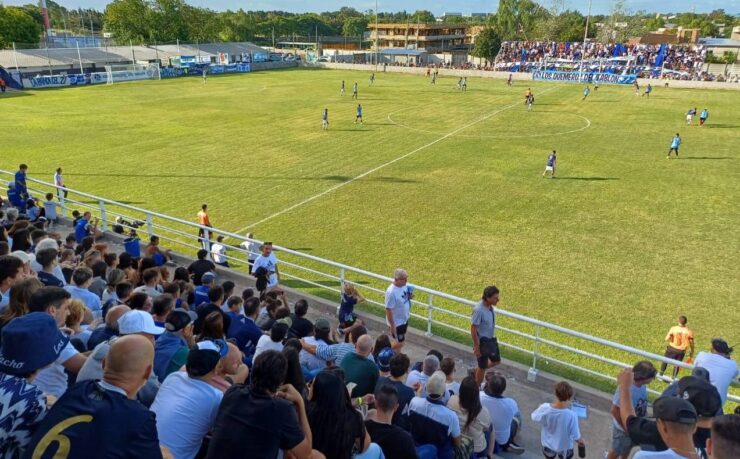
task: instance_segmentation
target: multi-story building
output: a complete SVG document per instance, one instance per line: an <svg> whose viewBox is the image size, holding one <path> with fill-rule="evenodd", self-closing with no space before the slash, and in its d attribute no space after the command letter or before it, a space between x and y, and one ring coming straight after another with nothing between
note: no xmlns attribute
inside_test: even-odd
<svg viewBox="0 0 740 459"><path fill-rule="evenodd" d="M377 39L379 49L390 48L422 49L429 53L437 53L467 50L470 42L466 40L468 27L463 24L423 23L395 23L387 24L381 23L377 25L370 23L368 27L370 31L370 40L374 45Z"/></svg>

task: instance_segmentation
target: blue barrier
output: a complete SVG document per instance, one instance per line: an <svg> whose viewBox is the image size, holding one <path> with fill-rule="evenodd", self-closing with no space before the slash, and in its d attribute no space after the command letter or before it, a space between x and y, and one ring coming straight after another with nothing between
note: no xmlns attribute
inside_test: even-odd
<svg viewBox="0 0 740 459"><path fill-rule="evenodd" d="M582 83L617 84L632 84L636 81L638 76L635 74L624 74L574 71L574 72L546 70L537 70L532 72L532 79L539 81L555 81L577 83Z"/></svg>

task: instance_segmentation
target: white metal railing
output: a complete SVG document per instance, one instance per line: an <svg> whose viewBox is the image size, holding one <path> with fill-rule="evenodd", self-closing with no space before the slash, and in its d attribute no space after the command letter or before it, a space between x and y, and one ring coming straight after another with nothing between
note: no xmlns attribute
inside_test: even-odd
<svg viewBox="0 0 740 459"><path fill-rule="evenodd" d="M535 319L497 307L497 329L500 345L531 357L531 368L536 369L538 364L549 371L562 372L563 367L573 374L579 374L613 382L618 368L629 366L637 359L646 359L690 370L694 365L669 359L657 354ZM137 229L150 236L155 234L167 245L178 246L190 253L202 248L210 249L209 237L216 233L237 242L224 244L227 248L227 257L234 270L245 269L248 252L238 245L243 241L259 242L231 232L203 226L181 219L67 188L68 198L58 196L63 215L69 215L71 207L88 210L100 218L101 230L108 231L116 218L143 222L143 226ZM380 314L384 305L385 288L394 280L389 277L280 246L273 245L280 256L280 284L305 289L317 289L316 293L336 300L344 284L350 283L363 293L372 312ZM458 340L469 334L469 313L476 302L422 286L415 286L411 312L413 327L421 325L429 337L438 332ZM58 193L54 184L27 177L29 192L41 199L47 192ZM731 392L727 399L740 404L740 395ZM198 238L198 229L205 231L205 241ZM0 169L0 175L13 176L12 172ZM671 381L669 377L660 377L664 381ZM656 395L660 391L649 389Z"/></svg>

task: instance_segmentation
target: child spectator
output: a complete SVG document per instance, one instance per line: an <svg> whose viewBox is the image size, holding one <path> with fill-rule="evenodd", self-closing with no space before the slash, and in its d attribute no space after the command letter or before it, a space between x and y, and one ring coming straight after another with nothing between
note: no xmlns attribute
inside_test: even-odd
<svg viewBox="0 0 740 459"><path fill-rule="evenodd" d="M569 408L574 394L573 388L565 380L555 384L554 389L555 399L554 403L542 403L531 415L531 419L542 424L541 439L544 456L549 459L567 459L573 457L573 442L583 445L584 443L580 433L577 414Z"/></svg>

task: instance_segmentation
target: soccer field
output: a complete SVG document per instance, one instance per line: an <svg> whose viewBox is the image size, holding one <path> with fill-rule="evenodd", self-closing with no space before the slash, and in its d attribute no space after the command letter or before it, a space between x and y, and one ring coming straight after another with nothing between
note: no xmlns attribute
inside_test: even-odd
<svg viewBox="0 0 740 459"><path fill-rule="evenodd" d="M502 308L656 352L663 352L663 337L679 313L687 314L700 351L707 349L712 336L724 336L731 345L739 343L740 167L740 91L666 89L657 84L650 98L635 96L631 86L603 86L581 102L583 85L518 82L510 89L503 80L469 78L465 94L456 90L457 78L440 78L434 86L423 76L379 74L370 88L367 73L325 70L288 70L219 77L179 79L41 91L2 98L4 126L0 167L15 171L20 161L30 164L29 176L50 181L55 167L64 167L67 186L191 220L206 201L214 226L242 233L248 227L261 239L387 275L400 265L410 272L410 282L474 299L491 282L502 288ZM709 125L686 127L683 114L691 107L710 109ZM554 148L558 153L557 180L542 179L547 154ZM351 99L351 84L359 83L359 102L363 105L365 124L354 124L356 102ZM682 134L680 159L665 159L674 133ZM531 85L536 98L533 112L527 112L522 94ZM329 131L321 130L321 112L329 108ZM347 96L339 96L341 79L347 82Z"/></svg>

